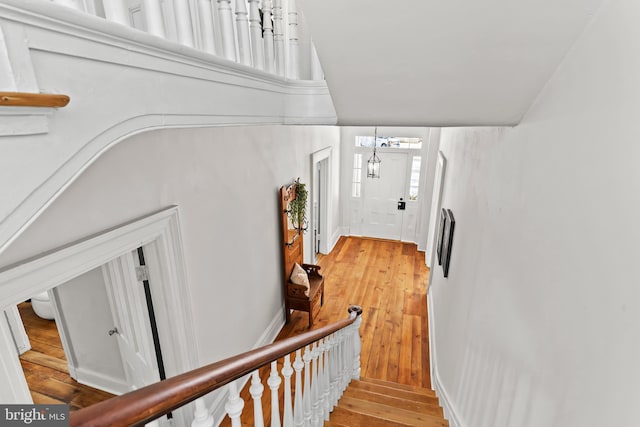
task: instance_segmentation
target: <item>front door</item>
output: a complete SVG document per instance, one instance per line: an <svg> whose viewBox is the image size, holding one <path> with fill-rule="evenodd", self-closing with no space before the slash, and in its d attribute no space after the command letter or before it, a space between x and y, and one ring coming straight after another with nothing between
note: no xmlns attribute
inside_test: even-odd
<svg viewBox="0 0 640 427"><path fill-rule="evenodd" d="M400 240L402 235L403 216L404 210L399 209L399 202L406 202L407 162L407 153L384 152L379 154L380 159L382 160L380 178L363 178L363 193L364 197L362 231L362 235L376 238ZM362 167L366 174L366 162Z"/></svg>

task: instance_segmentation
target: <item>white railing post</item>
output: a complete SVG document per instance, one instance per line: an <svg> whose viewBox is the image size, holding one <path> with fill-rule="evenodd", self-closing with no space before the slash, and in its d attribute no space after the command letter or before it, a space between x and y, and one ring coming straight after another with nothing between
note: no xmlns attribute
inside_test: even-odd
<svg viewBox="0 0 640 427"><path fill-rule="evenodd" d="M278 374L277 366L277 362L273 361L271 364L271 370L269 378L267 381L271 391L271 427L281 427L280 419L279 406L278 390L282 381Z"/></svg>
<svg viewBox="0 0 640 427"><path fill-rule="evenodd" d="M283 427L293 427L293 412L291 394L291 378L293 371L290 360L290 355L286 355L284 358L284 362L282 370L282 374L284 379L284 398L283 421Z"/></svg>
<svg viewBox="0 0 640 427"><path fill-rule="evenodd" d="M121 24L127 26L131 26L130 16L128 6L127 8L126 0L104 0L103 3L105 14L107 20Z"/></svg>
<svg viewBox="0 0 640 427"><path fill-rule="evenodd" d="M195 404L194 419L191 424L191 427L213 427L214 422L213 417L207 408L202 398L195 399Z"/></svg>
<svg viewBox="0 0 640 427"><path fill-rule="evenodd" d="M284 26L283 17L282 0L273 0L273 12L274 34L274 45L275 67L276 73L283 76L285 75L285 59L284 36Z"/></svg>
<svg viewBox="0 0 640 427"><path fill-rule="evenodd" d="M211 0L199 0L198 3L201 42L203 50L212 54L217 54L216 50L214 37L213 14Z"/></svg>
<svg viewBox="0 0 640 427"><path fill-rule="evenodd" d="M162 8L159 0L143 0L143 12L145 19L148 33L160 37L165 38L166 36L163 18Z"/></svg>
<svg viewBox="0 0 640 427"><path fill-rule="evenodd" d="M357 317L353 325L353 361L351 369L351 378L356 380L360 380L361 368L361 362L360 358L361 350L361 339L359 330L362 322L361 312L362 314L362 308L358 306L353 306L349 308L350 313L355 312Z"/></svg>
<svg viewBox="0 0 640 427"><path fill-rule="evenodd" d="M80 5L76 0L54 0L53 2L60 5L78 10L84 11L84 5Z"/></svg>
<svg viewBox="0 0 640 427"><path fill-rule="evenodd" d="M263 33L265 64L265 69L267 72L274 73L275 71L274 37L272 18L272 0L264 0L263 5Z"/></svg>
<svg viewBox="0 0 640 427"><path fill-rule="evenodd" d="M299 348L296 352L296 357L293 365L295 372L295 388L294 411L294 426L299 427L303 426L304 422L303 406L302 385L302 377L301 372L304 366L301 355L301 351Z"/></svg>
<svg viewBox="0 0 640 427"><path fill-rule="evenodd" d="M288 5L288 15L289 37L289 46L288 77L292 79L299 79L299 54L298 31L298 15L296 3L296 0L289 0Z"/></svg>
<svg viewBox="0 0 640 427"><path fill-rule="evenodd" d="M236 0L235 6L236 22L236 27L238 42L238 47L239 61L241 64L250 66L252 65L251 50L249 35L249 28L247 8L245 0Z"/></svg>
<svg viewBox="0 0 640 427"><path fill-rule="evenodd" d="M314 44L311 42L311 50L310 54L311 66L311 80L324 80L324 75L320 61Z"/></svg>
<svg viewBox="0 0 640 427"><path fill-rule="evenodd" d="M193 27L192 26L190 6L188 1L182 0L173 1L178 39L179 43L190 47L194 47Z"/></svg>
<svg viewBox="0 0 640 427"><path fill-rule="evenodd" d="M231 420L232 427L241 427L241 422L240 418L244 407L244 401L240 398L238 389L235 381L229 383L228 390L229 388L229 395L227 401L225 405L225 410Z"/></svg>
<svg viewBox="0 0 640 427"><path fill-rule="evenodd" d="M312 427L316 427L320 425L322 419L320 409L322 406L322 393L320 381L321 381L321 373L319 369L320 357L321 354L320 349L321 342L319 341L314 343L311 355L312 359L311 382L311 400L312 404L311 411L311 418L310 423Z"/></svg>
<svg viewBox="0 0 640 427"><path fill-rule="evenodd" d="M265 68L264 57L264 48L262 34L262 29L260 21L259 6L259 0L248 0L250 9L249 12L250 32L252 56L253 66L261 71Z"/></svg>
<svg viewBox="0 0 640 427"><path fill-rule="evenodd" d="M252 375L252 379L250 389L250 393L253 399L254 405L254 427L264 427L264 418L262 408L262 402L261 400L264 389L259 375L259 371L255 370Z"/></svg>
<svg viewBox="0 0 640 427"><path fill-rule="evenodd" d="M235 37L233 25L232 8L231 10L230 0L217 0L221 31L222 35L223 57L232 61L236 61L236 56Z"/></svg>
<svg viewBox="0 0 640 427"><path fill-rule="evenodd" d="M303 425L310 426L311 420L311 401L312 397L310 379L311 381L311 367L312 353L310 347L306 345L305 350L303 357L304 365L304 379L303 400L302 402L304 418Z"/></svg>

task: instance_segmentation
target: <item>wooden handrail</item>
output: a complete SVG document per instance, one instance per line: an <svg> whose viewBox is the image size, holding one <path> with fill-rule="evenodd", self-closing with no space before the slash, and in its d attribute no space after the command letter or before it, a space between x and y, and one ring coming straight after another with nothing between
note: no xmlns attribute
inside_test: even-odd
<svg viewBox="0 0 640 427"><path fill-rule="evenodd" d="M38 107L64 107L70 102L70 97L66 95L60 94L29 93L25 92L0 92L0 106Z"/></svg>
<svg viewBox="0 0 640 427"><path fill-rule="evenodd" d="M71 413L70 420L70 427L91 426L111 426L109 427L143 425L239 378L279 358L291 353L352 324L362 312L362 308L358 306L350 306L348 318L320 328L237 355L167 379Z"/></svg>

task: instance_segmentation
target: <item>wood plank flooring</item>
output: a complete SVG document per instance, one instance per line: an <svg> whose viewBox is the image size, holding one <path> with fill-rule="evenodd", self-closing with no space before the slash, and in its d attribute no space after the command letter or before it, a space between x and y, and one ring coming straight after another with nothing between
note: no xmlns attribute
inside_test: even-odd
<svg viewBox="0 0 640 427"><path fill-rule="evenodd" d="M20 360L34 403L39 404L53 404L68 403L72 411L103 401L115 395L78 383L69 376L67 362L59 335L54 321L39 318L33 311L30 301L17 305L26 330L29 337L32 349L21 355Z"/></svg>
<svg viewBox="0 0 640 427"><path fill-rule="evenodd" d="M354 237L342 237L330 255L319 256L318 263L325 278L325 301L314 321L313 330L347 317L347 308L354 303L363 307L363 319L360 330L362 339L361 362L361 377L403 384L408 388L431 388L429 365L426 293L429 271L424 262L424 253L418 252L415 244ZM294 311L290 323L284 326L276 340L284 339L308 330L307 313ZM248 389L249 382L241 393L245 403L242 419L242 425L253 425L253 404ZM267 385L262 400L265 425L270 425L271 406ZM260 376L264 385L269 374L268 367L260 370ZM221 426L231 426L230 420L226 416ZM283 367L278 361L279 371Z"/></svg>
<svg viewBox="0 0 640 427"><path fill-rule="evenodd" d="M429 367L427 311L426 294L429 270L424 263L424 252L418 252L415 244L354 237L342 237L329 255L319 257L318 263L325 278L325 302L314 322L314 329L347 317L348 305L356 304L363 307L361 367L363 377L383 380L421 387L431 388ZM308 323L305 317L306 313L294 312L290 323L283 328L278 339L283 339L308 330Z"/></svg>

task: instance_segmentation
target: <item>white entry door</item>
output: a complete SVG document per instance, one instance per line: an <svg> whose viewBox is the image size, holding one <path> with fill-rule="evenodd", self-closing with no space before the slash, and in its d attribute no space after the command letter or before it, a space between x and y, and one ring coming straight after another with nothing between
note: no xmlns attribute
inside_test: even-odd
<svg viewBox="0 0 640 427"><path fill-rule="evenodd" d="M136 278L137 252L130 252L106 264L103 268L103 272L107 286L114 322L114 328L110 332L112 339L117 339L128 383L132 390L143 387L160 380L144 287Z"/></svg>
<svg viewBox="0 0 640 427"><path fill-rule="evenodd" d="M377 238L397 240L401 240L404 210L398 210L398 202L407 200L407 154L401 153L386 152L378 154L382 161L380 178L363 178L364 188L362 235ZM366 171L366 162L363 170Z"/></svg>

